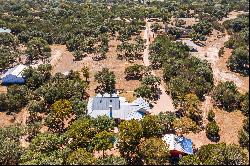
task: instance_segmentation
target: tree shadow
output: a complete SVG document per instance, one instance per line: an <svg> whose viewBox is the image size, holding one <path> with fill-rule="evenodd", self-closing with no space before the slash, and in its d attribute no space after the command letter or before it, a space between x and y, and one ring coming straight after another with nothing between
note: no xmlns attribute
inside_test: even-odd
<svg viewBox="0 0 250 166"><path fill-rule="evenodd" d="M218 143L220 140L220 135L213 136L209 135L207 135L208 139L213 142Z"/></svg>

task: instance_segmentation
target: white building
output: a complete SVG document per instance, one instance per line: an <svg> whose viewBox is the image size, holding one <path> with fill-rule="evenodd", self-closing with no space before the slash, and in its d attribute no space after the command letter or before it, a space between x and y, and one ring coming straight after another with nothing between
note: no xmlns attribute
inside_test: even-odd
<svg viewBox="0 0 250 166"><path fill-rule="evenodd" d="M89 115L94 118L105 115L116 120L129 120L134 119L138 120L142 119L144 115L148 113L147 110L150 109L149 104L148 102L141 98L137 98L136 100L131 103L127 102L124 97L120 97L116 94L111 94L113 95L107 94L103 94L105 95L98 94L97 96L89 99L88 106L88 115Z"/></svg>
<svg viewBox="0 0 250 166"><path fill-rule="evenodd" d="M1 76L2 84L23 84L25 83L25 79L22 74L25 68L26 70L27 66L21 64L17 66L16 66L13 68L9 69L6 73Z"/></svg>
<svg viewBox="0 0 250 166"><path fill-rule="evenodd" d="M178 136L173 134L165 134L162 138L162 139L169 147L170 153L172 157L182 157L184 155L191 154L189 155L193 154L193 143L191 139L186 138L182 136Z"/></svg>

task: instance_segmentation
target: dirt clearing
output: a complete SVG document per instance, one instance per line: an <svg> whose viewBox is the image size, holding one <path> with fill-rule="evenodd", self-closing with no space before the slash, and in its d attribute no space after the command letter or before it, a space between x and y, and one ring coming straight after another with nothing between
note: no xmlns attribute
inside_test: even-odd
<svg viewBox="0 0 250 166"><path fill-rule="evenodd" d="M219 143L225 142L227 144L239 144L238 141L238 131L242 128L244 117L245 119L244 115L242 115L240 111L231 112L227 112L223 110L217 109L214 110L215 114L215 120L219 126L220 128L220 133L219 131L220 138ZM203 146L201 145L212 144L216 143L211 141L207 138L205 130L202 131L198 133L194 133L186 134L185 136L188 138L192 139L193 142L196 148Z"/></svg>
<svg viewBox="0 0 250 166"><path fill-rule="evenodd" d="M117 40L110 40L109 45L110 45L109 50L107 54L107 58L103 60L99 61L95 61L91 58L95 56L93 55L89 55L81 60L82 61L74 61L74 57L73 57L72 53L67 50L66 46L62 45L53 45L51 46L52 52L52 58L51 63L53 67L52 73L54 74L57 72L65 73L71 70L77 71L81 71L82 67L87 65L90 69L90 84L88 92L91 96L95 95L94 89L95 89L98 84L94 81L94 74L106 67L108 68L115 73L116 77L116 88L118 89L122 89L125 91L132 91L138 87L139 87L140 83L138 80L131 80L127 81L125 78L125 73L124 75L125 68L131 65L136 64L143 64L141 63L143 62L138 60L133 63L127 62L124 60L118 60L117 57L116 48L119 43Z"/></svg>

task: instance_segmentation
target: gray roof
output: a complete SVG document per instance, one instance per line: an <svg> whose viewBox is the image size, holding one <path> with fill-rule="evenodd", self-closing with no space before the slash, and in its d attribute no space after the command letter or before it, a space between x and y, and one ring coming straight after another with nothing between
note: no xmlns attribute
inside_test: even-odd
<svg viewBox="0 0 250 166"><path fill-rule="evenodd" d="M95 97L93 100L93 110L109 110L109 106L111 105L112 106L112 110L119 110L120 108L120 102L119 97Z"/></svg>
<svg viewBox="0 0 250 166"><path fill-rule="evenodd" d="M117 95L110 95L114 97L107 97L108 95L102 95L106 97L102 97L101 98L99 94L95 97L89 99L88 106L88 115L95 118L99 116L105 115L110 117L115 118L126 120L133 119L141 119L146 112L147 114L146 110L150 109L149 105L146 101L141 98L137 98L134 102L130 103L126 102L122 97L118 97ZM109 105L112 105L112 114L111 116ZM112 102L109 101L112 100Z"/></svg>
<svg viewBox="0 0 250 166"><path fill-rule="evenodd" d="M197 49L198 46L192 41L190 40L183 40L181 41L187 45L187 46Z"/></svg>

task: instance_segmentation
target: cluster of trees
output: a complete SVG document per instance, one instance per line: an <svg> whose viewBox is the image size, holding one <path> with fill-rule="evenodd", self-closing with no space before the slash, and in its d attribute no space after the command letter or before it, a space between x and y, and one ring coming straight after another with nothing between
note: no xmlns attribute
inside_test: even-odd
<svg viewBox="0 0 250 166"><path fill-rule="evenodd" d="M247 117L243 122L243 128L239 131L238 135L239 139L239 142L241 146L248 149L249 151L249 117Z"/></svg>
<svg viewBox="0 0 250 166"><path fill-rule="evenodd" d="M116 81L114 72L113 71L109 71L109 69L107 68L103 68L102 70L97 72L94 77L95 77L95 81L97 81L100 85L96 88L96 92L99 93L100 93L104 94L105 92L111 94L114 92L115 88Z"/></svg>
<svg viewBox="0 0 250 166"><path fill-rule="evenodd" d="M234 82L230 81L225 81L227 82L223 82L219 83L216 87L215 86L212 92L212 98L214 99L215 103L215 105L226 110L227 111L233 111L239 109L240 109L243 95L238 91L237 87Z"/></svg>
<svg viewBox="0 0 250 166"><path fill-rule="evenodd" d="M245 116L245 118L243 122L243 126L241 130L240 130L238 134L239 142L241 146L248 149L249 151L249 92L246 92L243 96L243 97L242 101L240 105L241 105L241 110L242 112Z"/></svg>
<svg viewBox="0 0 250 166"><path fill-rule="evenodd" d="M243 150L243 149L236 145L232 144L227 145L224 143L220 143L218 144L210 144L201 146L197 153L194 155L188 155L181 158L178 164L181 165L245 165L248 163L248 159L247 155Z"/></svg>
<svg viewBox="0 0 250 166"><path fill-rule="evenodd" d="M150 101L158 99L159 95L159 90L158 85L160 85L161 79L158 77L150 74L146 74L141 80L141 86L139 88L135 89L135 95L139 97L139 96L144 98Z"/></svg>
<svg viewBox="0 0 250 166"><path fill-rule="evenodd" d="M17 48L19 41L16 36L13 35L9 33L4 32L6 33L0 33L0 72L8 68L8 67L12 67L17 60L17 59L20 55L20 54Z"/></svg>
<svg viewBox="0 0 250 166"><path fill-rule="evenodd" d="M232 20L225 21L223 24L227 31L232 34L229 40L225 44L226 47L233 49L232 55L228 58L227 65L231 71L237 72L242 74L245 75L249 75L249 16L247 15L242 15L237 18Z"/></svg>
<svg viewBox="0 0 250 166"><path fill-rule="evenodd" d="M124 121L119 124L116 124L113 119L106 116L100 116L94 119L87 116L83 116L76 119L63 131L50 131L42 132L39 130L36 135L31 138L29 146L24 148L20 143L20 139L24 136L29 135L29 127L15 126L6 127L0 129L1 136L0 137L1 142L0 159L0 164L33 164L37 165L46 164L79 164L83 165L88 164L95 164L99 165L106 164L121 164L123 165L136 163L155 164L165 164L169 162L169 153L168 146L161 139L162 135L173 131L173 121L175 117L171 112L158 115L148 115L142 120L140 122L136 120ZM64 117L70 111L69 102L61 100L52 105L51 111L54 111L55 116ZM121 157L110 156L106 154L106 150L113 148L115 143L121 153ZM94 156L94 152L98 151L103 154L98 158ZM119 134L114 134L114 129L115 125L119 130Z"/></svg>
<svg viewBox="0 0 250 166"><path fill-rule="evenodd" d="M211 90L213 86L213 78L211 66L205 61L200 60L197 58L189 56L189 48L181 43L177 42L177 43L172 41L166 36L158 36L155 40L150 47L150 59L152 63L153 67L162 67L163 71L163 77L173 99L178 102L183 100L185 95L191 93L195 93L201 100L202 96Z"/></svg>
<svg viewBox="0 0 250 166"><path fill-rule="evenodd" d="M11 126L0 129L0 164L23 164L46 165L57 164L64 165L68 164L91 165L95 164L98 165L109 164L125 165L130 164L165 165L171 163L171 159L168 147L162 139L163 134L173 132L173 122L175 118L174 114L170 113L161 114L157 115L147 115L140 121L134 120L124 121L117 125L113 120L106 116L101 116L94 119L85 116L77 119L63 132L47 132L39 133L31 139L29 147L24 148L20 143L20 139L27 134L27 129L20 126ZM235 145L217 144L202 145L199 150L193 155L187 155L180 159L179 165L202 164L216 164L227 165L231 164L242 165L247 164L248 160L247 155L241 147ZM113 148L115 144L122 155L118 157L106 154L106 150ZM95 157L93 153L97 151L101 152L102 156ZM114 130L115 125L119 128L119 133L115 135Z"/></svg>
<svg viewBox="0 0 250 166"><path fill-rule="evenodd" d="M193 41L201 40L200 41L206 40L206 37L205 36L210 34L212 32L213 28L212 23L207 21L208 20L202 20L200 21L192 27L193 31L191 35Z"/></svg>
<svg viewBox="0 0 250 166"><path fill-rule="evenodd" d="M145 69L146 70L144 65L135 64L127 67L126 66L124 73L126 76L125 78L128 80L134 80L132 79L140 80L145 73Z"/></svg>
<svg viewBox="0 0 250 166"><path fill-rule="evenodd" d="M135 60L139 60L142 59L142 55L141 53L144 49L144 45L145 41L139 36L138 35L135 39L134 43L128 42L130 41L125 41L121 42L121 44L117 46L118 58L121 59L125 59L131 61Z"/></svg>
<svg viewBox="0 0 250 166"><path fill-rule="evenodd" d="M210 110L208 113L208 118L209 122L206 127L206 134L209 139L213 141L219 141L220 137L219 139L219 133L220 129L214 118L215 118L215 112L214 114L213 110Z"/></svg>

